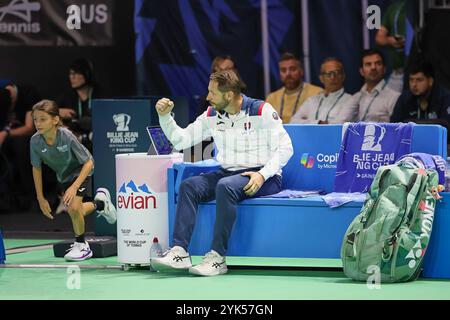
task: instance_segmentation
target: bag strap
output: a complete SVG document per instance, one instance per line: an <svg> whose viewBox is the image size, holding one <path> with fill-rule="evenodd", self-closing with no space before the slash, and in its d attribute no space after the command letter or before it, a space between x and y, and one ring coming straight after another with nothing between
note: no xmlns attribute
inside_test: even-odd
<svg viewBox="0 0 450 320"><path fill-rule="evenodd" d="M427 185L428 179L428 175L425 169L416 169L416 171L411 179L412 180L409 185L410 189L407 194L407 207L405 211L407 219L410 219L412 215L413 215L418 204L421 200L421 197L420 197L425 190Z"/></svg>
<svg viewBox="0 0 450 320"><path fill-rule="evenodd" d="M380 189L381 183L385 177L391 170L390 168L386 166L387 167L380 167L372 183L370 190L370 195L375 199L378 197ZM380 172L381 169L381 174Z"/></svg>
<svg viewBox="0 0 450 320"><path fill-rule="evenodd" d="M375 204L380 192L380 188L382 182L386 176L391 170L390 166L385 166L379 168L373 181L371 185L369 194L370 196L366 202L363 207L365 209L361 213L360 223L362 223L364 227L368 219L368 215L372 210L372 209Z"/></svg>

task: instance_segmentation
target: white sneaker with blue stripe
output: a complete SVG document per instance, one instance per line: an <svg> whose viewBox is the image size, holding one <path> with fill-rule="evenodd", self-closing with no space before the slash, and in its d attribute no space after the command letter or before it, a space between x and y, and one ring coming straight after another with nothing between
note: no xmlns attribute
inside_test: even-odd
<svg viewBox="0 0 450 320"><path fill-rule="evenodd" d="M203 276L214 276L224 274L228 271L225 258L215 251L211 249L211 251L207 253L200 264L190 268L189 271L191 274Z"/></svg>
<svg viewBox="0 0 450 320"><path fill-rule="evenodd" d="M189 269L192 265L190 254L185 251L185 249L179 246L175 246L164 253L162 257L154 258L151 262L151 266L155 269L159 271L166 269L176 269L181 270L185 269L185 270Z"/></svg>

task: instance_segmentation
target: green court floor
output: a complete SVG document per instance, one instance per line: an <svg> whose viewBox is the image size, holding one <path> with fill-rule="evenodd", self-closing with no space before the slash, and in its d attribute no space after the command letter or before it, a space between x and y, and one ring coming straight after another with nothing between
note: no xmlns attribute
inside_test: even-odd
<svg viewBox="0 0 450 320"><path fill-rule="evenodd" d="M450 280L422 279L409 283L395 284L381 284L380 289L369 289L366 283L351 282L341 271L322 271L312 268L305 270L273 270L270 266L299 267L324 267L333 269L341 267L340 259L296 259L250 258L230 257L226 259L229 266L265 266L269 269L244 269L240 267L230 270L226 275L214 277L201 277L191 276L186 272L152 273L144 269L132 269L128 271L109 269L74 269L69 266L77 263L67 263L61 258L54 258L52 248L7 255L7 264L62 264L69 268L54 269L0 268L0 300L19 299L49 299L53 300L66 299L116 299L189 300L254 300L347 299L450 299ZM5 248L15 248L20 246L46 244L56 240L5 240ZM82 265L118 265L116 257L92 259L78 263ZM194 263L200 262L201 257L194 257Z"/></svg>

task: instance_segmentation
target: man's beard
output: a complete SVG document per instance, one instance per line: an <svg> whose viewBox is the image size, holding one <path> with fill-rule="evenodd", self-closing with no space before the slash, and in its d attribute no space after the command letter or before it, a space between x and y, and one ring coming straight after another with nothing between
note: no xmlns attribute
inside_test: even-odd
<svg viewBox="0 0 450 320"><path fill-rule="evenodd" d="M225 99L222 98L221 102L218 103L212 106L218 111L222 111L228 106L230 102L225 100Z"/></svg>
<svg viewBox="0 0 450 320"><path fill-rule="evenodd" d="M293 90L299 87L300 85L300 79L296 80L295 80L291 78L285 79L285 85L286 89L291 90ZM286 81L286 80L290 80L288 81Z"/></svg>
<svg viewBox="0 0 450 320"><path fill-rule="evenodd" d="M429 94L430 90L429 89L424 92L420 92L420 90L410 90L413 95L419 98L426 98Z"/></svg>
<svg viewBox="0 0 450 320"><path fill-rule="evenodd" d="M368 79L373 82L377 82L377 83L383 79L384 75L382 72L375 71L371 71L370 73L369 71Z"/></svg>

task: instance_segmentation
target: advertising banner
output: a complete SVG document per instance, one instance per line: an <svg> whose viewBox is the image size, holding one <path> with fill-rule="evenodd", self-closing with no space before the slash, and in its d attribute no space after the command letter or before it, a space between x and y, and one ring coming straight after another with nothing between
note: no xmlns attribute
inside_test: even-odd
<svg viewBox="0 0 450 320"><path fill-rule="evenodd" d="M114 6L112 0L103 0L99 1L89 0L61 0L55 1L33 0L0 0L0 46L113 46L112 21Z"/></svg>

